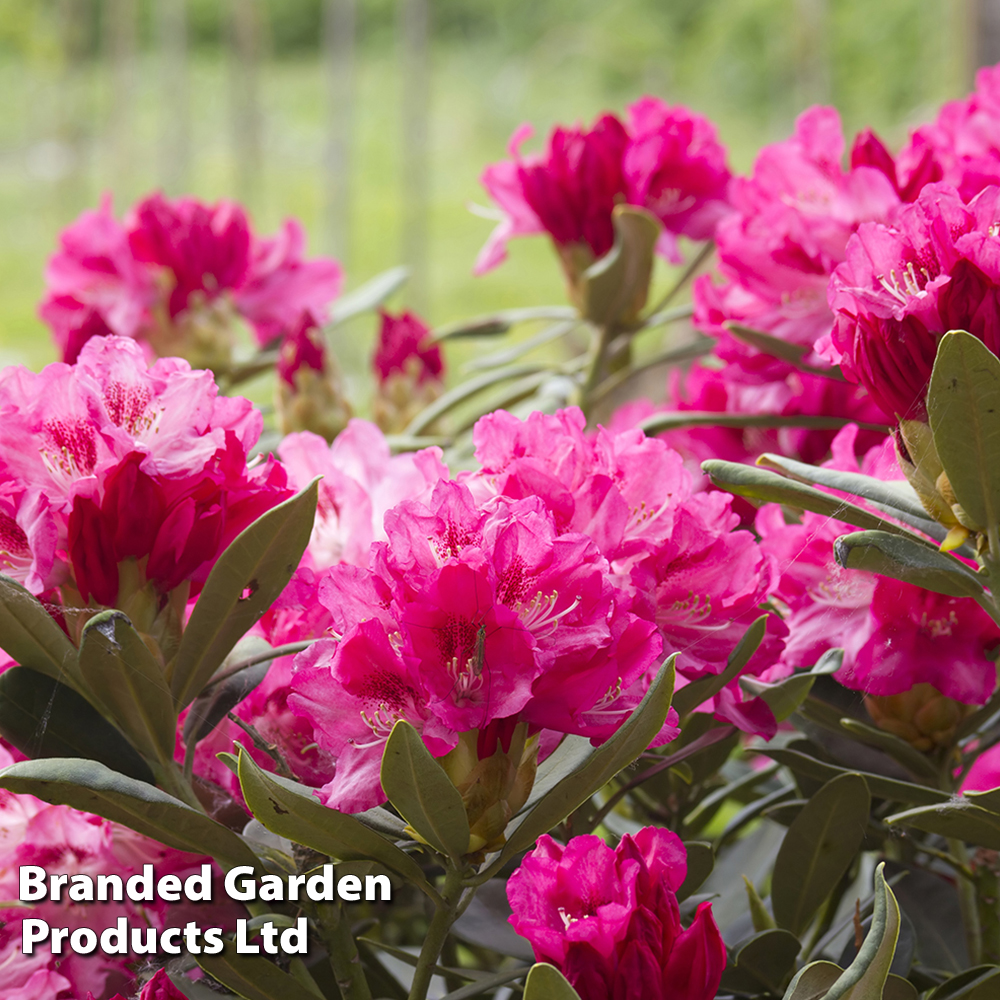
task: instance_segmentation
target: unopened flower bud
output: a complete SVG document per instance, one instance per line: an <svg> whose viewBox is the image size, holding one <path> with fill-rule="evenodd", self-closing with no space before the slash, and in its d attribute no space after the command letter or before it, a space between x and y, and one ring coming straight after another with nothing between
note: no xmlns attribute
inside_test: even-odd
<svg viewBox="0 0 1000 1000"><path fill-rule="evenodd" d="M978 707L964 704L943 695L928 683L919 683L903 694L887 696L866 696L865 703L871 717L878 727L903 739L922 752L929 752L937 748L951 745L960 722Z"/></svg>
<svg viewBox="0 0 1000 1000"><path fill-rule="evenodd" d="M430 329L414 314L408 311L395 316L381 310L381 322L378 341L373 359L373 366L377 381L373 410L375 421L385 433L400 433L417 414L443 393L444 362L439 346L430 339Z"/></svg>

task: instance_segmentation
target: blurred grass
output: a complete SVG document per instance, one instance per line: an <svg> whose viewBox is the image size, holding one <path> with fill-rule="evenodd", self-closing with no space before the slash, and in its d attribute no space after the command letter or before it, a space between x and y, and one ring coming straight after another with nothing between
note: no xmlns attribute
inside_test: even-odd
<svg viewBox="0 0 1000 1000"><path fill-rule="evenodd" d="M870 123L898 142L911 122L933 114L936 102L957 89L944 0L885 0L877 6L854 0L830 0L823 36L803 42L794 22L794 0L617 0L612 3L509 0L437 0L439 27L433 50L428 318L435 324L501 307L562 301L561 276L544 239L514 241L509 262L482 279L471 276L472 262L493 224L468 212L468 201L486 202L477 180L485 163L504 157L508 135L525 119L534 123L541 139L554 122L591 121L602 109L619 109L646 91L694 107L716 120L736 170L747 170L759 145L787 135L795 114L816 91L808 53L824 60L820 87L843 111L849 132ZM47 332L34 315L43 290L42 270L61 228L110 189L119 212L160 182L157 159L163 112L154 56L145 49L139 56L130 120L116 144L110 131L113 100L110 70L96 52L69 77L43 22L22 17L18 45L0 46L0 362L22 361L34 367L54 358ZM318 5L299 1L272 5L272 54L262 68L263 165L257 186L247 199L258 231L270 232L287 215L298 216L308 229L311 253L329 249L323 231L326 80L316 49L306 45ZM359 54L348 282L350 288L398 262L400 241L400 78L392 38L392 4L385 0L361 0L363 42ZM236 181L227 62L212 36L213 0L199 0L203 43L193 49L190 65L192 161L186 190L207 199L234 196ZM358 372L366 366L372 324L354 324L339 343L345 368ZM291 26L293 11L302 23L282 36L274 26ZM0 0L0 15L21 8L12 0ZM459 346L453 356L466 356L475 346Z"/></svg>

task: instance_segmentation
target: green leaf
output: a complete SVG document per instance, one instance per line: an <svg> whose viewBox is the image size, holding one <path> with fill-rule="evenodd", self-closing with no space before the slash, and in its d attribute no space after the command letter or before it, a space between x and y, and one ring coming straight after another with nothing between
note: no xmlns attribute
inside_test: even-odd
<svg viewBox="0 0 1000 1000"><path fill-rule="evenodd" d="M875 874L875 904L871 926L856 957L833 986L827 992L825 1000L882 1000L883 992L893 959L900 926L900 911L894 895L884 879L884 862L879 864Z"/></svg>
<svg viewBox="0 0 1000 1000"><path fill-rule="evenodd" d="M270 831L338 860L372 859L380 862L437 899L417 862L393 843L352 816L324 806L313 795L311 789L263 771L246 752L240 752L238 774L244 797L254 817Z"/></svg>
<svg viewBox="0 0 1000 1000"><path fill-rule="evenodd" d="M721 673L696 680L677 690L673 697L673 706L682 718L720 691L741 673L762 642L766 631L768 615L762 615L752 623L728 658L726 669Z"/></svg>
<svg viewBox="0 0 1000 1000"><path fill-rule="evenodd" d="M812 798L788 829L776 859L771 894L773 911L777 924L799 936L807 929L814 915L849 867L861 846L868 820L870 801L869 790L863 778L855 774L845 774L832 779Z"/></svg>
<svg viewBox="0 0 1000 1000"><path fill-rule="evenodd" d="M528 974L523 995L523 1000L580 1000L579 995L560 972L553 966L547 963L538 963L532 967Z"/></svg>
<svg viewBox="0 0 1000 1000"><path fill-rule="evenodd" d="M468 1000L524 977L530 970L526 967L523 968L508 970L490 975L486 975L465 986L443 996L440 1000Z"/></svg>
<svg viewBox="0 0 1000 1000"><path fill-rule="evenodd" d="M818 513L864 529L880 529L879 533L889 533L902 536L912 542L913 546L923 548L933 553L937 551L933 545L908 530L882 518L846 500L807 485L758 467L717 460L702 462L702 468L717 487L756 501L774 502Z"/></svg>
<svg viewBox="0 0 1000 1000"><path fill-rule="evenodd" d="M408 281L410 274L408 267L398 265L375 276L353 291L345 294L336 299L331 308L331 318L327 328L332 328L359 314L373 310L385 301Z"/></svg>
<svg viewBox="0 0 1000 1000"><path fill-rule="evenodd" d="M962 840L993 850L1000 850L1000 816L964 798L960 798L945 804L934 806L924 806L904 811L887 817L884 821L889 826L899 825Z"/></svg>
<svg viewBox="0 0 1000 1000"><path fill-rule="evenodd" d="M177 655L168 668L170 685L177 710L183 708L197 696L237 642L271 605L288 583L309 541L316 511L318 480L314 480L306 489L264 514L242 532L220 556L208 577L185 629Z"/></svg>
<svg viewBox="0 0 1000 1000"><path fill-rule="evenodd" d="M851 533L837 539L834 544L834 554L838 564L846 568L865 570L907 582L949 596L982 599L985 591L975 573L953 556L931 547L885 531L877 530Z"/></svg>
<svg viewBox="0 0 1000 1000"><path fill-rule="evenodd" d="M670 704L674 681L675 654L664 663L643 699L614 735L591 754L579 768L560 780L527 812L507 826L507 842L496 861L471 880L471 884L480 884L494 875L510 858L534 845L537 838L557 825L646 750L663 726Z"/></svg>
<svg viewBox="0 0 1000 1000"><path fill-rule="evenodd" d="M751 880L744 874L743 879L754 930L759 933L768 930L775 929L775 923L773 917L768 911Z"/></svg>
<svg viewBox="0 0 1000 1000"><path fill-rule="evenodd" d="M567 306L542 306L507 309L490 314L465 320L434 329L432 339L437 342L468 337L487 336L496 336L507 332L511 327L520 323L539 320L572 321L579 319L576 310Z"/></svg>
<svg viewBox="0 0 1000 1000"><path fill-rule="evenodd" d="M687 856L687 874L682 884L678 889L676 895L679 901L686 899L698 890L712 872L715 862L715 853L710 843L702 841L685 841L684 845Z"/></svg>
<svg viewBox="0 0 1000 1000"><path fill-rule="evenodd" d="M611 250L591 265L582 275L582 315L596 326L611 328L623 321L627 322L636 317L646 304L651 276L655 249L662 227L658 220L650 213L638 207L622 204L615 206L612 212L615 240Z"/></svg>
<svg viewBox="0 0 1000 1000"><path fill-rule="evenodd" d="M692 426L747 427L779 428L786 427L813 429L839 429L853 422L863 429L888 432L890 428L886 425L863 423L840 417L746 413L727 413L716 411L669 411L647 418L638 425L649 435L669 430Z"/></svg>
<svg viewBox="0 0 1000 1000"><path fill-rule="evenodd" d="M416 730L404 720L399 720L394 725L383 752L381 767L381 785L389 800L416 833L436 850L458 862L469 851L470 829L463 798L438 761L430 754Z"/></svg>
<svg viewBox="0 0 1000 1000"><path fill-rule="evenodd" d="M79 656L80 671L90 688L99 693L103 706L138 751L147 758L169 766L173 760L176 724L172 698L161 667L124 613L108 609L89 619L83 630Z"/></svg>
<svg viewBox="0 0 1000 1000"><path fill-rule="evenodd" d="M993 965L979 965L961 972L938 987L929 994L928 1000L995 1000L1000 989L1000 967Z"/></svg>
<svg viewBox="0 0 1000 1000"><path fill-rule="evenodd" d="M919 1000L917 989L907 979L893 974L889 974L884 985L881 1000Z"/></svg>
<svg viewBox="0 0 1000 1000"><path fill-rule="evenodd" d="M952 331L944 335L940 341L927 395L928 417L936 448L956 499L973 523L982 528L1000 525L1000 360L976 337L964 331Z"/></svg>
<svg viewBox="0 0 1000 1000"><path fill-rule="evenodd" d="M223 953L215 955L197 955L196 959L201 968L219 983L246 1000L317 1000L316 994L308 990L293 977L265 958L258 956L237 954L234 942L227 941Z"/></svg>
<svg viewBox="0 0 1000 1000"><path fill-rule="evenodd" d="M0 786L16 793L27 793L54 804L64 804L117 822L178 850L211 855L227 868L242 865L258 866L257 858L240 837L208 816L155 787L117 772L96 761L55 758L15 763L0 772Z"/></svg>
<svg viewBox="0 0 1000 1000"><path fill-rule="evenodd" d="M776 683L768 683L753 677L741 677L738 684L748 697L759 697L768 705L778 722L783 721L796 711L809 694L817 676L809 673L796 673Z"/></svg>
<svg viewBox="0 0 1000 1000"><path fill-rule="evenodd" d="M755 935L736 954L735 971L749 974L772 991L777 991L794 967L796 957L801 949L801 945L795 935L784 929L769 929Z"/></svg>
<svg viewBox="0 0 1000 1000"><path fill-rule="evenodd" d="M963 796L974 804L986 809L992 813L1000 815L1000 788L995 788L988 790L962 792Z"/></svg>
<svg viewBox="0 0 1000 1000"><path fill-rule="evenodd" d="M85 699L73 689L27 667L13 667L0 674L0 734L27 756L33 758L78 757L98 761L133 779L153 785L156 780L148 765L118 729L113 726Z"/></svg>
<svg viewBox="0 0 1000 1000"><path fill-rule="evenodd" d="M864 779L872 796L894 801L924 805L932 805L949 802L951 798L948 794L933 788L889 778L876 774L837 767L795 750L763 747L754 751L786 766L795 773L825 783L837 776L850 773L858 775Z"/></svg>
<svg viewBox="0 0 1000 1000"><path fill-rule="evenodd" d="M860 742L880 749L902 765L916 777L921 777L929 781L936 781L938 773L931 761L903 739L893 734L869 725L859 720L851 718L841 718L840 727Z"/></svg>
<svg viewBox="0 0 1000 1000"><path fill-rule="evenodd" d="M83 693L86 689L78 670L76 649L65 633L36 598L17 582L0 574L0 647L18 663L75 688Z"/></svg>
<svg viewBox="0 0 1000 1000"><path fill-rule="evenodd" d="M834 963L826 961L816 961L805 966L794 976L784 995L783 1000L823 1000L831 986L839 979L843 970Z"/></svg>

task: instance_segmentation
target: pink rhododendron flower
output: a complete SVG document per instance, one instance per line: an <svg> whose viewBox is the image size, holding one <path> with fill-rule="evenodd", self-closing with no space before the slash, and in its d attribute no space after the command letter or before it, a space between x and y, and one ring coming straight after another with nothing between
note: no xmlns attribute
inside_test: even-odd
<svg viewBox="0 0 1000 1000"><path fill-rule="evenodd" d="M659 218L666 229L658 250L676 261L676 234L706 240L726 207L726 190L729 178L724 149L718 142L714 125L682 106L670 107L650 96L630 106L627 124L610 114L602 115L590 129L558 127L553 130L544 153L522 157L520 146L533 134L530 126L521 126L512 137L509 148L511 159L486 167L481 182L505 215L477 259L476 273L484 273L505 260L507 241L512 237L547 232L563 255L575 259L575 271L607 253L615 242L611 210L621 201L643 207Z"/></svg>
<svg viewBox="0 0 1000 1000"><path fill-rule="evenodd" d="M413 313L407 311L394 316L385 310L380 310L380 327L373 362L376 377L383 383L394 374L406 375L419 384L429 380L441 381L444 373L444 361L439 345L430 340L430 329Z"/></svg>
<svg viewBox="0 0 1000 1000"><path fill-rule="evenodd" d="M994 745L981 754L972 765L961 784L960 792L977 791L987 791L1000 787L1000 745Z"/></svg>
<svg viewBox="0 0 1000 1000"><path fill-rule="evenodd" d="M553 963L564 974L584 1000L631 1000L639 996L653 1000L711 1000L718 988L727 959L726 949L711 912L711 903L701 903L689 927L682 926L676 893L686 877L686 852L678 836L667 830L647 826L634 836L625 835L614 851L596 835L573 837L565 847L544 834L507 882L507 893L513 912L510 921L516 932L530 941L537 961Z"/></svg>
<svg viewBox="0 0 1000 1000"><path fill-rule="evenodd" d="M169 849L124 827L65 806L48 804L32 796L0 790L0 900L18 899L19 865L39 865L59 874L119 874L124 879L141 871L144 864L153 864L157 876L172 873L182 877L199 871L203 859ZM0 994L25 1000L56 1000L64 995L105 997L131 980L126 966L138 959L136 955L109 956L99 950L88 957L69 952L53 956L47 944L36 945L33 956L21 955L22 920L37 916L54 926L89 927L99 933L124 916L132 926L161 928L194 919L229 923L227 906L207 914L202 903L197 914L182 904L118 902L74 902L65 897L62 902L42 901L28 906L2 906L3 927L0 931ZM9 751L0 744L0 767L14 763Z"/></svg>
<svg viewBox="0 0 1000 1000"><path fill-rule="evenodd" d="M819 337L828 333L833 319L825 295L830 274L844 258L848 239L862 222L885 219L900 201L893 186L879 169L861 165L845 172L842 167L843 139L838 114L833 108L813 107L798 117L792 138L762 149L750 177L735 179L729 193L736 212L720 222L716 235L722 284L716 286L708 275L694 282L695 321L702 329L724 339L721 349L723 356L752 353L752 349L730 339L722 324L731 320L810 349Z"/></svg>
<svg viewBox="0 0 1000 1000"><path fill-rule="evenodd" d="M966 206L956 189L939 183L926 187L914 203L900 209L893 226L872 223L861 227L848 246L847 260L835 270L828 296L837 320L826 347L827 357L839 363L848 378L863 385L889 417L922 418L926 413L924 398L941 334L953 329L966 330L978 337L995 353L1000 351L1000 325L997 320L1000 297L1000 277L994 232L1000 217L1000 187L987 187Z"/></svg>
<svg viewBox="0 0 1000 1000"><path fill-rule="evenodd" d="M764 551L782 568L772 594L787 608L786 621L789 633L782 659L791 668L811 667L828 648L841 645L845 651L843 666L836 676L845 686L874 695L896 695L924 682L958 702L982 704L992 695L996 684L996 667L986 653L1000 644L1000 630L974 601L941 595L916 586L858 570L844 570L834 560L833 543L837 537L855 530L851 525L806 511L798 523L786 523L779 505L768 504L760 509L756 524ZM860 470L888 481L903 480L888 442L866 454ZM829 467L858 472L854 451L855 427L847 427L838 435Z"/></svg>
<svg viewBox="0 0 1000 1000"><path fill-rule="evenodd" d="M551 514L536 496L514 501L500 496L478 506L467 488L453 481L440 481L427 504L407 500L385 515L386 541L373 544L369 570L342 564L331 569L319 587L320 602L329 610L339 642L319 642L298 657L290 705L313 724L319 744L337 761L335 777L323 790L328 805L353 812L384 801L378 776L383 744L396 720L405 719L421 732L431 753L440 757L455 746L461 733L479 730L481 760L492 755L499 741L507 751L515 724L585 735L599 743L611 735L641 698L662 646L652 626L632 614L609 580L609 566L589 537L577 532L558 533ZM674 732L669 721L662 736L669 739Z"/></svg>
<svg viewBox="0 0 1000 1000"><path fill-rule="evenodd" d="M210 371L195 372L179 359L163 359L148 368L140 346L127 338L105 337L86 343L75 365L53 364L36 374L16 366L0 373L0 419L5 431L0 446L0 525L5 525L4 566L35 593L69 578L86 601L92 594L98 604L114 604L119 587L119 566L125 559L146 560L142 573L164 594L188 580L203 581L218 554L249 523L290 494L282 467L270 459L248 470L245 457L261 431L261 416L247 400L219 396Z"/></svg>
<svg viewBox="0 0 1000 1000"><path fill-rule="evenodd" d="M739 522L728 495L698 493L680 455L665 444L634 429L615 434L600 428L595 436L585 434L585 418L578 409L567 409L550 416L535 412L524 422L501 410L480 419L475 428L476 455L483 469L464 478L476 496L538 497L547 507L559 532L582 532L591 537L610 566L616 586L636 614L658 627L666 653L678 651L678 685L723 669L735 644L759 613L769 587L771 569L749 533L735 530ZM705 707L744 729L773 735L775 723L768 707L758 700L744 707L740 689L735 682ZM755 675L773 666L780 650L781 622L772 616L766 641L747 667Z"/></svg>
<svg viewBox="0 0 1000 1000"><path fill-rule="evenodd" d="M330 446L317 435L306 432L285 436L278 450L292 486L300 491L317 476L321 476L317 515L305 560L309 565L322 570L341 562L366 567L371 542L385 540L383 521L386 512L405 499L427 500L434 483L448 476L440 448L434 447L393 456L384 435L374 424L355 418Z"/></svg>
<svg viewBox="0 0 1000 1000"><path fill-rule="evenodd" d="M98 209L86 212L60 236L60 250L51 258L46 272L47 294L39 312L52 329L65 361L72 363L87 340L95 336L119 335L141 340L158 354L185 352L190 356L225 363L234 336L233 321L238 316L248 322L261 345L294 329L304 311L324 320L343 283L342 269L333 259L304 259L304 236L300 224L290 219L274 238L257 238L242 207L226 200L210 206L192 198L168 199L157 193L136 205L121 224L114 218L108 196Z"/></svg>

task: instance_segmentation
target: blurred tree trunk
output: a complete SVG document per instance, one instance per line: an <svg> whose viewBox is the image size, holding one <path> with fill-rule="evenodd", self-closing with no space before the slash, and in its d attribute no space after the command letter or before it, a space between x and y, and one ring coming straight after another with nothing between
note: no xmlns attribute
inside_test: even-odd
<svg viewBox="0 0 1000 1000"><path fill-rule="evenodd" d="M831 98L830 54L828 41L829 27L829 9L828 0L795 0L795 89L796 107L802 108L812 104L828 103Z"/></svg>
<svg viewBox="0 0 1000 1000"><path fill-rule="evenodd" d="M402 135L402 259L412 270L409 299L417 310L426 310L428 294L429 173L428 146L430 95L430 0L400 0L401 83Z"/></svg>
<svg viewBox="0 0 1000 1000"><path fill-rule="evenodd" d="M235 167L235 186L237 198L245 203L253 202L259 193L262 146L262 120L260 104L259 74L263 45L263 11L259 0L230 0L230 78Z"/></svg>
<svg viewBox="0 0 1000 1000"><path fill-rule="evenodd" d="M58 105L55 126L55 142L52 148L52 175L56 180L56 203L60 221L68 220L80 211L87 198L85 174L87 127L90 116L87 100L89 95L86 80L88 29L93 13L92 0L58 0L57 10L60 41L62 71L58 91Z"/></svg>
<svg viewBox="0 0 1000 1000"><path fill-rule="evenodd" d="M134 98L136 83L137 21L137 0L105 0L104 15L104 47L109 61L112 92L109 124L111 160L111 175L115 192L119 194L119 200L130 200L135 193L130 188L130 178L134 176L133 163L135 151L133 140Z"/></svg>
<svg viewBox="0 0 1000 1000"><path fill-rule="evenodd" d="M154 27L158 52L160 123L158 179L169 194L176 195L182 192L187 182L191 154L190 111L187 50L187 16L185 0L155 0Z"/></svg>
<svg viewBox="0 0 1000 1000"><path fill-rule="evenodd" d="M328 80L328 133L325 178L325 198L326 234L330 250L347 266L349 256L351 228L351 176L355 91L355 53L357 0L324 0L323 17L323 48Z"/></svg>

